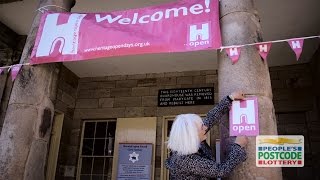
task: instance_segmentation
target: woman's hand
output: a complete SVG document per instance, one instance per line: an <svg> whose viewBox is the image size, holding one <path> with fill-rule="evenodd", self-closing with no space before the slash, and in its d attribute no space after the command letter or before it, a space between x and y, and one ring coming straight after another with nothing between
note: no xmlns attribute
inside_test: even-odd
<svg viewBox="0 0 320 180"><path fill-rule="evenodd" d="M235 143L240 145L241 147L245 147L248 143L248 138L245 136L237 136L235 142Z"/></svg>
<svg viewBox="0 0 320 180"><path fill-rule="evenodd" d="M237 91L232 93L230 98L233 98L235 100L241 100L245 98L243 92L241 91Z"/></svg>

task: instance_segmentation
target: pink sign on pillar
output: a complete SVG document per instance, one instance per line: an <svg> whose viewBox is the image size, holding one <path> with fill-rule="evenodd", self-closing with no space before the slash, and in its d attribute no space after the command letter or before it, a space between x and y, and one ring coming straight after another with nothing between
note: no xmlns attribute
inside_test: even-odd
<svg viewBox="0 0 320 180"><path fill-rule="evenodd" d="M234 64L239 60L240 54L241 52L240 47L235 47L233 48L227 48L226 51L230 59L232 60L232 64Z"/></svg>
<svg viewBox="0 0 320 180"><path fill-rule="evenodd" d="M257 44L256 46L258 50L261 57L265 60L266 60L266 59L271 47L271 43L260 43L262 44Z"/></svg>
<svg viewBox="0 0 320 180"><path fill-rule="evenodd" d="M238 101L234 101L232 102L232 106L230 112L230 123L229 128L230 136L238 136L242 135L249 136L255 136L259 135L259 127L258 110L258 106L257 97L252 97L248 98L244 99L246 100Z"/></svg>
<svg viewBox="0 0 320 180"><path fill-rule="evenodd" d="M302 52L303 45L304 41L304 39L291 39L293 40L288 40L288 42L293 51L295 52L297 61L298 61Z"/></svg>

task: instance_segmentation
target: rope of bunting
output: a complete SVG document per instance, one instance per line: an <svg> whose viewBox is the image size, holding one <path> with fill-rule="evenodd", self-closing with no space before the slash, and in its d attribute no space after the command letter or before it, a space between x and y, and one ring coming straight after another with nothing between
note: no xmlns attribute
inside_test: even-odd
<svg viewBox="0 0 320 180"><path fill-rule="evenodd" d="M223 49L230 48L241 47L250 46L267 43L271 43L286 42L290 40L308 39L320 38L320 35L316 36L311 36L296 38L285 39L281 40L269 41L262 42L252 43L239 45L223 46L222 46L218 49L220 49L220 53Z"/></svg>
<svg viewBox="0 0 320 180"><path fill-rule="evenodd" d="M54 7L59 8L66 11L70 11L68 10L67 9L60 6L54 5L46 5L44 6L43 6L37 9L36 11L40 11L42 13L46 12L44 11L48 11L50 10L46 8L48 7Z"/></svg>
<svg viewBox="0 0 320 180"><path fill-rule="evenodd" d="M19 65L24 66L29 65L33 65L29 63L24 63L22 64L16 64L8 66L4 66L0 67L2 69L6 69L7 67L9 72L10 70L13 66Z"/></svg>
<svg viewBox="0 0 320 180"><path fill-rule="evenodd" d="M241 47L250 46L266 43L272 43L285 42L289 40L306 39L311 39L320 38L320 34L319 36L310 36L297 38L293 38L280 40L270 41L254 43L238 45L226 46L221 46L220 48L220 52L224 50L222 49L232 48L236 48L237 46L237 48ZM9 70L10 70L12 66L19 65L25 66L28 65L34 65L29 63L25 63L23 64L18 64L7 66L0 67L2 69L9 68Z"/></svg>

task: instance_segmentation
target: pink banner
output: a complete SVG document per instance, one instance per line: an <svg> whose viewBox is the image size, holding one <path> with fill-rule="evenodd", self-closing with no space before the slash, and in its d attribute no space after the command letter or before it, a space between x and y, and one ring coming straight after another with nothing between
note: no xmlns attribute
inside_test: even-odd
<svg viewBox="0 0 320 180"><path fill-rule="evenodd" d="M293 51L295 52L297 61L298 61L302 52L303 47L304 39L291 39L293 40L288 40L288 42Z"/></svg>
<svg viewBox="0 0 320 180"><path fill-rule="evenodd" d="M236 64L234 63L238 62L240 55L241 51L240 47L236 47L232 48L227 48L226 50L227 54L232 61L232 64Z"/></svg>
<svg viewBox="0 0 320 180"><path fill-rule="evenodd" d="M46 13L42 17L33 51L31 57L31 63L36 64L52 62L75 61L105 57L139 54L152 53L177 52L191 51L209 49L218 49L221 45L221 40L219 22L219 4L218 0L194 0L190 1L180 1L164 5L138 9L108 13L90 13L86 14L64 13L54 13L50 14Z"/></svg>
<svg viewBox="0 0 320 180"><path fill-rule="evenodd" d="M265 60L266 60L268 54L269 54L271 46L272 43L260 43L262 44L257 44L256 47L258 50L261 57Z"/></svg>
<svg viewBox="0 0 320 180"><path fill-rule="evenodd" d="M16 78L22 66L21 64L18 64L11 67L11 78L13 82Z"/></svg>
<svg viewBox="0 0 320 180"><path fill-rule="evenodd" d="M246 100L238 101L233 101L229 116L230 120L229 124L230 128L229 133L230 131L230 136L239 136L243 135L248 136L255 136L259 135L259 129L258 108L257 97L252 97L248 98L244 99Z"/></svg>

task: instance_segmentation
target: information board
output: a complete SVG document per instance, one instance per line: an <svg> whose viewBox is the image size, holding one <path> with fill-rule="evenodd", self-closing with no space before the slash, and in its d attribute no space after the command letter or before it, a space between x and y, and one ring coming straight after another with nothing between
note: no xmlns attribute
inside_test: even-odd
<svg viewBox="0 0 320 180"><path fill-rule="evenodd" d="M134 144L120 143L119 146L118 172L117 176L117 180L151 180L152 168L152 144Z"/></svg>
<svg viewBox="0 0 320 180"><path fill-rule="evenodd" d="M173 106L180 106L201 105L213 105L214 103L214 88L212 87L203 87L199 88L190 88L170 89L160 89L158 95L158 106L160 107Z"/></svg>

